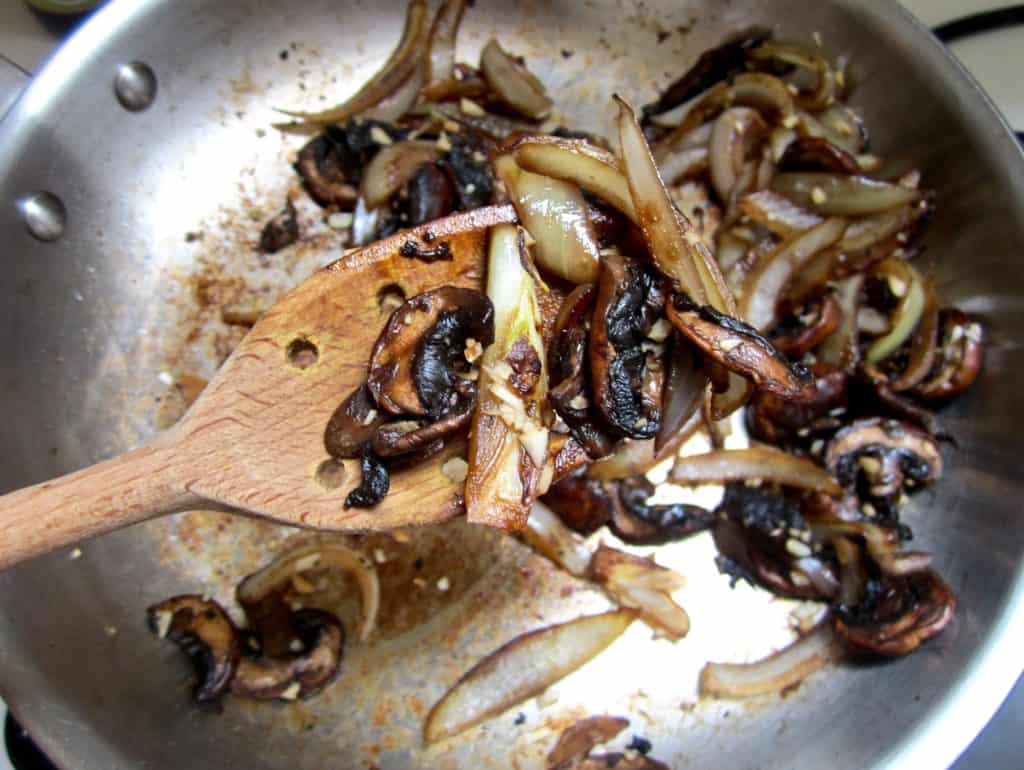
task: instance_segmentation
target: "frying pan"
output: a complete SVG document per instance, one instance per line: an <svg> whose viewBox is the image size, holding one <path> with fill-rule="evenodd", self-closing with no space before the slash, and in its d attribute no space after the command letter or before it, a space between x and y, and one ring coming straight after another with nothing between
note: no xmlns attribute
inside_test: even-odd
<svg viewBox="0 0 1024 770"><path fill-rule="evenodd" d="M1018 469L1024 420L1024 362L1018 341L1024 321L1024 161L1009 132L976 85L910 15L883 0L733 0L729 2L558 0L514 3L482 0L465 15L459 57L472 62L491 33L530 60L571 125L608 133L612 89L641 104L729 30L755 23L776 26L784 36L809 39L815 32L860 68L855 103L873 130L873 150L922 169L939 207L925 245L946 299L984 317L990 339L983 377L970 394L943 413L943 424L956 439L942 483L915 498L907 519L961 599L956 619L941 637L906 659L870 666L842 666L814 677L786 698L743 703L696 701L695 674L706 659L753 659L792 638L786 624L793 607L740 587L733 592L711 564L711 545L700 538L662 552L690 580L680 597L694 621L692 636L672 646L637 625L602 656L554 688L555 694L497 719L441 746L423 749L419 732L425 711L478 658L522 631L600 608L603 601L509 539L457 523L415 534L407 544L379 535L356 544L383 550L381 626L372 645L350 640L340 678L322 697L293 705L226 703L221 712L201 711L188 701L189 670L177 650L156 641L144 627L143 608L175 592L206 592L230 605L234 583L288 543L312 535L217 513L197 512L123 531L36 561L0 575L0 688L15 713L59 766L70 768L538 767L559 728L588 713L621 713L654 744L654 755L676 768L937 767L950 763L989 717L1021 670L1024 531L1018 520L1024 489ZM287 161L302 139L275 132L273 106L317 106L348 94L385 58L397 40L405 7L399 0L306 0L300 7L263 0L115 1L92 18L49 63L0 125L0 232L4 233L0 310L3 357L0 361L0 489L11 489L71 470L140 442L181 413L180 375L209 375L240 334L219 322L218 304L253 295L268 299L341 253L344 243L324 233L283 256L260 260L254 247L262 222L281 205L294 180ZM57 195L68 213L64 233L49 243L30 236L16 202L40 189ZM156 76L156 99L146 110L126 111L111 86L120 66L143 61ZM342 584L336 608L351 628L354 608ZM313 231L324 225L306 208L303 223ZM451 590L434 590L448 576Z"/></svg>

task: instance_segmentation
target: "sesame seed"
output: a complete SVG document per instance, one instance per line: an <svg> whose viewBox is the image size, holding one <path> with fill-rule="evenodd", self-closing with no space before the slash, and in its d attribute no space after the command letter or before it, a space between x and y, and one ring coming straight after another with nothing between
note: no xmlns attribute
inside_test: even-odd
<svg viewBox="0 0 1024 770"><path fill-rule="evenodd" d="M877 511L875 507L869 502L863 505L861 509L864 514L870 517L873 517L877 515Z"/></svg>
<svg viewBox="0 0 1024 770"><path fill-rule="evenodd" d="M971 323L964 332L967 339L975 343L980 343L982 339L982 327L977 323Z"/></svg>
<svg viewBox="0 0 1024 770"><path fill-rule="evenodd" d="M173 618L173 613L166 611L158 611L155 616L156 624L156 630L158 638L162 639L166 638L171 626Z"/></svg>
<svg viewBox="0 0 1024 770"><path fill-rule="evenodd" d="M373 550L374 561L379 564L383 564L387 562L387 556L381 548L377 548Z"/></svg>
<svg viewBox="0 0 1024 770"><path fill-rule="evenodd" d="M463 188L467 194L471 194L475 192L477 188L474 183L469 183Z"/></svg>
<svg viewBox="0 0 1024 770"><path fill-rule="evenodd" d="M451 585L449 578L446 575L438 580L436 584L437 588L440 592L446 592L450 589Z"/></svg>
<svg viewBox="0 0 1024 770"><path fill-rule="evenodd" d="M784 117L782 121L783 126L788 129L792 129L796 127L799 121L798 117L794 114L789 114Z"/></svg>
<svg viewBox="0 0 1024 770"><path fill-rule="evenodd" d="M441 470L442 474L453 482L458 483L464 482L468 475L468 464L464 459L455 457L448 460L442 465Z"/></svg>
<svg viewBox="0 0 1024 770"><path fill-rule="evenodd" d="M362 422L362 426L367 427L373 423L377 419L379 412L375 409L370 409L366 414Z"/></svg>
<svg viewBox="0 0 1024 770"><path fill-rule="evenodd" d="M436 148L442 152L447 152L451 151L452 147L446 132L442 131L435 144Z"/></svg>
<svg viewBox="0 0 1024 770"><path fill-rule="evenodd" d="M68 557L72 560L76 560L82 557L82 550L76 547L71 550Z"/></svg>
<svg viewBox="0 0 1024 770"><path fill-rule="evenodd" d="M281 693L279 697L284 700L288 700L293 701L297 699L301 691L301 688L298 682L293 682Z"/></svg>
<svg viewBox="0 0 1024 770"><path fill-rule="evenodd" d="M827 200L827 193L819 186L812 187L810 195L811 199L815 204L820 205L824 204Z"/></svg>
<svg viewBox="0 0 1024 770"><path fill-rule="evenodd" d="M301 640L297 639L292 639L289 643L289 651L296 653L301 652L305 648Z"/></svg>
<svg viewBox="0 0 1024 770"><path fill-rule="evenodd" d="M798 558L804 558L812 555L812 549L806 544L799 540L792 538L788 538L785 544L786 551L791 555Z"/></svg>
<svg viewBox="0 0 1024 770"><path fill-rule="evenodd" d="M383 130L380 126L375 125L371 127L370 134L370 139L375 143L383 146L390 145L394 142L393 141L387 132Z"/></svg>
<svg viewBox="0 0 1024 770"><path fill-rule="evenodd" d="M475 102L463 96L460 100L460 109L464 114L478 117L483 116L486 114L483 108Z"/></svg>
<svg viewBox="0 0 1024 770"><path fill-rule="evenodd" d="M354 216L352 212L337 212L330 214L327 218L327 224L331 229L338 230L346 229L352 226L354 220Z"/></svg>
<svg viewBox="0 0 1024 770"><path fill-rule="evenodd" d="M586 397L582 395L578 395L569 401L569 407L575 410L582 410L588 407L589 403Z"/></svg>
<svg viewBox="0 0 1024 770"><path fill-rule="evenodd" d="M889 290L895 297L900 298L906 295L908 287L907 282L899 277L891 275L887 277L887 282Z"/></svg>
<svg viewBox="0 0 1024 770"><path fill-rule="evenodd" d="M719 344L719 348L722 353L727 354L738 347L742 344L742 340L738 338L732 337L722 340Z"/></svg>

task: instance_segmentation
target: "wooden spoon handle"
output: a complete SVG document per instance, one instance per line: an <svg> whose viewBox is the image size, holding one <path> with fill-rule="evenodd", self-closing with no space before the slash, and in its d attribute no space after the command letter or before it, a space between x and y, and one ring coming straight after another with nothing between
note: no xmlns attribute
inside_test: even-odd
<svg viewBox="0 0 1024 770"><path fill-rule="evenodd" d="M158 515L185 510L202 502L200 498L189 491L189 464L187 454L165 434L153 444L55 479L0 496L0 570L79 540L101 534Z"/></svg>

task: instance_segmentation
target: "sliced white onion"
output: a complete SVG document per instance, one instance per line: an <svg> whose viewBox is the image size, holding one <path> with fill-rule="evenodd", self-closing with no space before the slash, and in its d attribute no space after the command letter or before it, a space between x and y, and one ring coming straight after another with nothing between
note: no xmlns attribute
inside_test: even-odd
<svg viewBox="0 0 1024 770"><path fill-rule="evenodd" d="M463 676L430 711L424 729L425 741L431 743L456 735L542 692L574 671L603 651L622 634L635 618L634 611L621 609L596 615L582 617L568 622L539 629L517 637L487 656Z"/></svg>
<svg viewBox="0 0 1024 770"><path fill-rule="evenodd" d="M384 205L407 184L419 167L440 157L440 152L433 141L414 140L398 142L382 147L366 167L360 185L360 197L369 209L375 209Z"/></svg>
<svg viewBox="0 0 1024 770"><path fill-rule="evenodd" d="M426 40L427 28L426 19L428 10L426 0L410 0L407 9L404 29L399 44L380 70L373 76L348 100L325 110L312 112L280 110L286 114L319 124L341 123L374 107L406 83L423 61L423 50Z"/></svg>
<svg viewBox="0 0 1024 770"><path fill-rule="evenodd" d="M541 502L534 502L527 525L522 535L527 544L566 571L577 577L585 577L591 558L591 552L582 542L561 520L551 509Z"/></svg>
<svg viewBox="0 0 1024 770"><path fill-rule="evenodd" d="M917 270L906 261L890 257L879 264L876 272L897 277L903 282L904 292L893 315L892 327L888 333L873 342L865 353L866 360L872 363L879 363L900 348L912 335L923 313L926 296L923 280Z"/></svg>
<svg viewBox="0 0 1024 770"><path fill-rule="evenodd" d="M737 204L743 214L782 238L788 239L821 223L823 219L818 215L797 205L785 197L770 190L763 189L742 197ZM855 226L851 225L847 232Z"/></svg>
<svg viewBox="0 0 1024 770"><path fill-rule="evenodd" d="M741 312L742 319L755 328L762 331L769 329L777 320L778 306L784 290L793 276L817 253L838 241L847 227L847 219L832 218L785 241L770 254L759 260L745 281Z"/></svg>
<svg viewBox="0 0 1024 770"><path fill-rule="evenodd" d="M810 491L831 495L841 494L842 488L827 470L807 459L773 448L760 446L743 449L721 450L679 458L670 475L672 482L683 484L719 483L760 479Z"/></svg>
<svg viewBox="0 0 1024 770"><path fill-rule="evenodd" d="M859 361L858 332L858 318L860 306L860 296L865 276L856 274L838 282L836 288L836 296L842 315L842 319L836 331L819 346L817 353L819 360L849 371Z"/></svg>
<svg viewBox="0 0 1024 770"><path fill-rule="evenodd" d="M428 82L445 81L454 77L455 47L458 30L467 0L444 0L436 15L430 32L429 49L427 60L429 65Z"/></svg>
<svg viewBox="0 0 1024 770"><path fill-rule="evenodd" d="M701 695L724 698L744 698L782 692L797 685L813 673L841 657L839 645L832 630L830 621L826 618L818 627L786 647L759 661L744 664L732 663L709 663L702 669L699 680Z"/></svg>
<svg viewBox="0 0 1024 770"><path fill-rule="evenodd" d="M480 69L485 78L503 102L521 114L536 120L544 119L551 111L552 103L542 83L515 58L503 50L493 37L485 46L481 54Z"/></svg>
<svg viewBox="0 0 1024 770"><path fill-rule="evenodd" d="M777 174L772 181L772 189L799 204L827 216L860 216L878 213L902 206L920 199L920 192L899 185L875 180L865 177L841 175L821 172L791 172Z"/></svg>
<svg viewBox="0 0 1024 770"><path fill-rule="evenodd" d="M730 200L745 160L749 144L767 130L767 125L756 110L744 107L733 107L722 112L715 121L709 144L709 164L711 180L715 190L721 200L726 201Z"/></svg>
<svg viewBox="0 0 1024 770"><path fill-rule="evenodd" d="M600 247L580 188L572 183L521 170L511 155L503 155L495 163L496 173L504 183L523 225L534 240L533 252L540 266L560 277L577 284L595 282L599 273Z"/></svg>
<svg viewBox="0 0 1024 770"><path fill-rule="evenodd" d="M361 620L357 635L361 641L366 641L375 628L380 599L379 581L373 564L368 558L344 545L336 542L318 542L290 550L246 578L239 584L236 594L240 603L244 605L257 604L270 594L287 586L295 575L314 569L337 569L350 574L355 578L361 593Z"/></svg>
<svg viewBox="0 0 1024 770"><path fill-rule="evenodd" d="M668 185L676 184L681 180L701 173L708 168L709 153L707 147L692 147L668 153L658 164L659 173Z"/></svg>

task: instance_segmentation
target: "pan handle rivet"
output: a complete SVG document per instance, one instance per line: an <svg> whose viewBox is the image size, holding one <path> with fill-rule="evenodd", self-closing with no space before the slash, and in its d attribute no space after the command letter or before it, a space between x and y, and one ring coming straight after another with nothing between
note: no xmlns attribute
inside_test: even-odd
<svg viewBox="0 0 1024 770"><path fill-rule="evenodd" d="M24 197L19 200L18 205L21 215L30 233L36 238L42 241L53 241L57 239L63 234L67 219L67 212L62 200L52 193L44 191L40 191Z"/></svg>
<svg viewBox="0 0 1024 770"><path fill-rule="evenodd" d="M155 98L157 90L157 79L151 67L143 62L137 61L121 65L117 71L114 82L114 90L118 100L125 109L135 112L143 110L150 106Z"/></svg>

